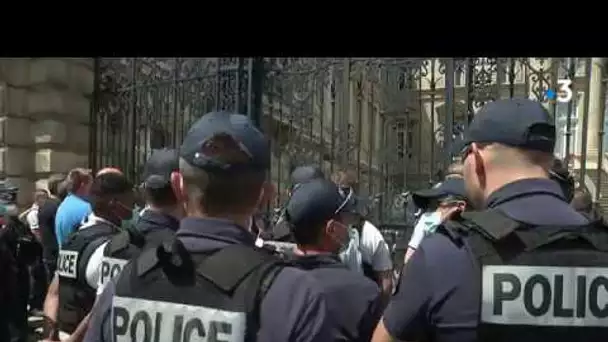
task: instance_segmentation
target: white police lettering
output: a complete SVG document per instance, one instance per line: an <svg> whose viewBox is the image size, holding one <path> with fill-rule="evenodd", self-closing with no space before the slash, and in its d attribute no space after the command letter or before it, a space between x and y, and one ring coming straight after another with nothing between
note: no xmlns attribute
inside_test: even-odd
<svg viewBox="0 0 608 342"><path fill-rule="evenodd" d="M79 256L78 252L66 250L60 250L58 255L57 268L57 273L59 276L76 279L77 277L77 265Z"/></svg>
<svg viewBox="0 0 608 342"><path fill-rule="evenodd" d="M99 284L102 286L106 284L109 280L117 276L122 270L124 266L128 261L126 260L107 257L103 257L100 267L100 273Z"/></svg>
<svg viewBox="0 0 608 342"><path fill-rule="evenodd" d="M113 298L114 332L116 342L130 341L155 342L192 342L197 341L220 342L243 342L245 337L246 319L245 313L229 311L211 308L174 303L122 297Z"/></svg>
<svg viewBox="0 0 608 342"><path fill-rule="evenodd" d="M564 326L599 326L603 327L608 326L608 268L576 267L507 266L484 266L482 276L482 307L481 318L482 322L511 325Z"/></svg>

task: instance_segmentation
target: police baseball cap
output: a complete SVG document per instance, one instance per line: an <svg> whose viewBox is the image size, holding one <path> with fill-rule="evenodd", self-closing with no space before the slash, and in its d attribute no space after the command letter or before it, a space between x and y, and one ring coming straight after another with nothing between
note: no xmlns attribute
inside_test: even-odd
<svg viewBox="0 0 608 342"><path fill-rule="evenodd" d="M341 213L354 210L351 206L353 193L351 192L345 197L340 192L336 184L326 179L315 179L306 183L302 183L295 189L286 206L285 213L286 220L290 225L292 229L298 229L310 227L327 221L335 217Z"/></svg>
<svg viewBox="0 0 608 342"><path fill-rule="evenodd" d="M170 182L171 173L179 170L179 152L175 149L163 149L161 150L157 150L153 152L146 162L143 173L143 185L147 188L162 188L168 185Z"/></svg>
<svg viewBox="0 0 608 342"><path fill-rule="evenodd" d="M291 181L293 187L297 184L305 183L314 179L325 178L323 171L319 167L312 165L306 165L300 166L295 168L291 174Z"/></svg>
<svg viewBox="0 0 608 342"><path fill-rule="evenodd" d="M478 111L469 126L464 146L468 146L472 143L497 143L526 149L552 153L555 145L556 135L553 120L546 109L537 101L513 98L494 101L487 104Z"/></svg>
<svg viewBox="0 0 608 342"><path fill-rule="evenodd" d="M202 116L190 129L184 139L179 152L181 158L192 165L208 171L219 172L229 172L243 170L267 170L270 166L270 147L269 142L248 117L244 115L225 112L211 112Z"/></svg>
<svg viewBox="0 0 608 342"><path fill-rule="evenodd" d="M417 207L422 208L427 208L429 204L432 200L440 200L443 198L450 196L455 197L459 199L466 200L467 198L464 181L462 178L448 178L443 182L432 188L417 191L412 194L412 198Z"/></svg>

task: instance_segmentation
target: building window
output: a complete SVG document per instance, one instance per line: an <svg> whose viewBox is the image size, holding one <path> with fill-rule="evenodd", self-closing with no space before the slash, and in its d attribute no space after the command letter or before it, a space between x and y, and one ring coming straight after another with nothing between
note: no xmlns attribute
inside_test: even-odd
<svg viewBox="0 0 608 342"><path fill-rule="evenodd" d="M456 69L455 74L454 83L455 81L455 86L463 86L464 82L464 71L459 68L460 69Z"/></svg>
<svg viewBox="0 0 608 342"><path fill-rule="evenodd" d="M398 90L402 90L406 88L406 77L404 72L400 72L399 74L398 83Z"/></svg>

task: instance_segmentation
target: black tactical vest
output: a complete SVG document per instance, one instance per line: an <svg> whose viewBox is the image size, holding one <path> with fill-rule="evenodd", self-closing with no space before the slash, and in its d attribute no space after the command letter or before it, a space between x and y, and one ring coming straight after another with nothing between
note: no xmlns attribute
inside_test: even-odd
<svg viewBox="0 0 608 342"><path fill-rule="evenodd" d="M134 229L126 229L111 237L104 249L103 256L100 268L99 286L105 286L107 282L117 276L128 261L139 254L144 247L145 243L145 237Z"/></svg>
<svg viewBox="0 0 608 342"><path fill-rule="evenodd" d="M135 228L131 228L120 232L112 237L104 249L104 255L102 261L100 273L100 286L105 286L109 280L115 278L121 271L126 263L140 254L142 250L149 248L154 248L160 245L165 241L172 241L175 232L168 228L155 229L142 232Z"/></svg>
<svg viewBox="0 0 608 342"><path fill-rule="evenodd" d="M512 220L496 209L483 212L463 213L461 221L450 221L442 231L451 236L456 243L465 243L471 253L478 275L477 289L480 294L480 316L478 328L478 341L500 342L504 341L535 342L584 341L588 342L605 341L608 337L608 229L600 222L594 222L586 226L529 226Z"/></svg>
<svg viewBox="0 0 608 342"><path fill-rule="evenodd" d="M90 312L96 297L96 289L91 287L86 281L86 268L91 256L98 247L108 240L111 235L118 232L119 228L109 223L102 221L97 221L89 227L82 228L73 233L58 253L57 272L59 279L59 301L58 320L60 329L68 333L72 333L80 322Z"/></svg>
<svg viewBox="0 0 608 342"><path fill-rule="evenodd" d="M157 248L146 250L132 262L126 265L118 279L113 304L114 311L113 328L116 339L142 339L148 341L186 341L197 338L213 341L227 340L234 341L256 341L256 335L259 328L259 308L261 300L283 266L276 257L265 251L249 246L233 245L205 254L190 254L176 238L172 243L165 243ZM145 336L140 336L142 330Z"/></svg>

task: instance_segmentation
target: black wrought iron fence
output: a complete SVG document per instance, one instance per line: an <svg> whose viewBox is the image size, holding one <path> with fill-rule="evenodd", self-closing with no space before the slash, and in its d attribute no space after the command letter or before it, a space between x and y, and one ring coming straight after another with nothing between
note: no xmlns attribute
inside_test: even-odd
<svg viewBox="0 0 608 342"><path fill-rule="evenodd" d="M560 153L569 160L582 147L579 166L585 168L586 138L587 116L583 113L588 110L591 59L554 58L305 58L101 58L96 61L97 87L92 120L94 131L90 158L93 168L105 165L118 165L136 180L146 158L153 149L178 146L192 121L209 111L224 110L249 114L271 139L273 155L271 177L279 189L278 203L284 200L291 170L298 165L311 162L320 165L328 175L346 166L355 170L358 177L356 192L364 196L380 195L372 216L377 223L399 222L402 217L398 193L425 186L439 178L451 159L454 143L466 128L477 109L487 102L500 98L525 97L545 102L557 121L565 123L558 133ZM572 79L573 103L550 102L545 91L559 88L558 79ZM580 132L583 142L577 144L575 131ZM581 118L582 126L574 119Z"/></svg>

